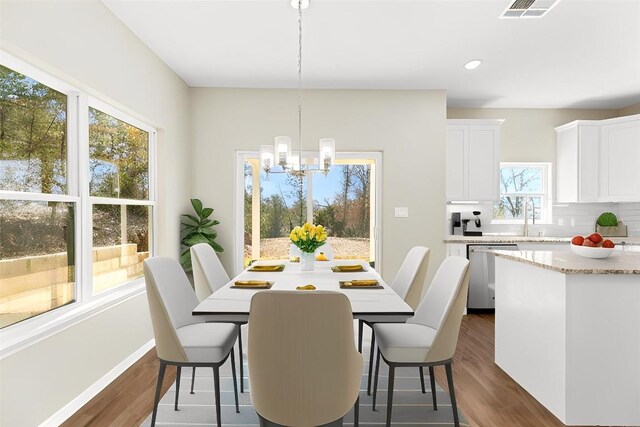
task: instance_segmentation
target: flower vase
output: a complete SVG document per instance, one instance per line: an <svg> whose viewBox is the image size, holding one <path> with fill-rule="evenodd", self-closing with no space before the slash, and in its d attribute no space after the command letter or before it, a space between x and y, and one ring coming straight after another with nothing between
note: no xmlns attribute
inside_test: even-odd
<svg viewBox="0 0 640 427"><path fill-rule="evenodd" d="M315 253L310 253L302 252L300 259L301 271L313 271L314 269L315 257Z"/></svg>

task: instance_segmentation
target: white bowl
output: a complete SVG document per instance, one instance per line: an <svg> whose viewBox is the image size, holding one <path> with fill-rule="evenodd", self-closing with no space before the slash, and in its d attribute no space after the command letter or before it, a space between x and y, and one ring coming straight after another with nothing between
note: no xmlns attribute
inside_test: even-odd
<svg viewBox="0 0 640 427"><path fill-rule="evenodd" d="M571 250L575 253L579 255L584 257L596 259L605 258L609 256L614 250L614 248L593 247L583 246L578 246L571 243Z"/></svg>

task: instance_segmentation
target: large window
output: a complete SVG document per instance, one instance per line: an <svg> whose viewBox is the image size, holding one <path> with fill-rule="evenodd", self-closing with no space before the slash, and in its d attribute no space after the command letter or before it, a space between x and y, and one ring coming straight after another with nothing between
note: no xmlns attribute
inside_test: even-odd
<svg viewBox="0 0 640 427"><path fill-rule="evenodd" d="M541 223L550 223L552 219L551 214L551 170L549 163L502 163L500 171L500 200L494 204L493 217L495 222L514 223L523 223L526 214L530 222Z"/></svg>
<svg viewBox="0 0 640 427"><path fill-rule="evenodd" d="M377 153L339 154L336 162L327 173L307 172L302 178L284 173L267 173L260 168L257 156L250 154L241 154L244 174L243 200L244 216L244 248L243 259L245 264L252 259L284 259L288 257L290 247L289 234L292 228L307 221L324 225L328 233L327 243L331 245L337 259L360 259L374 264L377 258L376 221L378 213L376 176L379 176L380 157Z"/></svg>
<svg viewBox="0 0 640 427"><path fill-rule="evenodd" d="M146 125L3 52L0 68L0 282L0 328L30 322L49 316L49 320L55 319L56 314L76 305L99 300L106 290L117 288L126 289L124 285L141 276L142 262L152 250L154 196L153 187L153 151L155 131Z"/></svg>

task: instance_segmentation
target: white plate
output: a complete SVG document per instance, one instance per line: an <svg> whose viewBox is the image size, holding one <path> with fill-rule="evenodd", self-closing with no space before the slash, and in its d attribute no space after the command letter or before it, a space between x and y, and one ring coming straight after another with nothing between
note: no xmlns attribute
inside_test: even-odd
<svg viewBox="0 0 640 427"><path fill-rule="evenodd" d="M579 255L584 257L597 259L601 258L605 258L609 256L614 250L614 248L593 247L583 246L578 246L571 243L571 250L575 253Z"/></svg>

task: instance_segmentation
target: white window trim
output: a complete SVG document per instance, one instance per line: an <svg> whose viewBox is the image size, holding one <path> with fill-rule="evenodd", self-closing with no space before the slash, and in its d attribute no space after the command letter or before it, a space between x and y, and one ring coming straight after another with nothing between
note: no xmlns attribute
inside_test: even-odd
<svg viewBox="0 0 640 427"><path fill-rule="evenodd" d="M104 102L87 94L10 54L0 49L0 64L67 95L67 194L53 194L7 191L0 190L0 200L54 201L74 203L76 212L75 231L76 276L75 301L0 329L0 360L102 312L145 293L144 278L138 278L95 294L92 289L92 236L91 223L92 203L104 203L152 206L152 228L150 247L152 253L157 253L158 214L157 209L157 158L156 129ZM88 112L89 105L149 133L149 200L89 198Z"/></svg>
<svg viewBox="0 0 640 427"><path fill-rule="evenodd" d="M382 205L383 159L382 152L336 152L336 159L362 159L373 160L376 166L375 179L375 197L377 202L375 209L375 221L373 233L376 240L375 259L376 271L382 275L382 233L380 233L382 221ZM234 186L235 190L234 205L234 215L235 221L233 227L233 231L236 242L244 242L244 163L246 158L259 158L259 151L235 150L235 163ZM243 269L243 245L238 245L234 248L233 257L234 274L239 274ZM302 156L312 158L313 152L303 151Z"/></svg>
<svg viewBox="0 0 640 427"><path fill-rule="evenodd" d="M536 221L535 225L549 225L553 224L552 207L552 164L549 162L500 162L500 169L505 168L542 168L542 188L547 190L540 193L535 192L511 193L498 192L500 197L504 195L516 197L541 197L541 220ZM525 223L524 219L502 219L492 218L491 224L517 224L521 225Z"/></svg>

